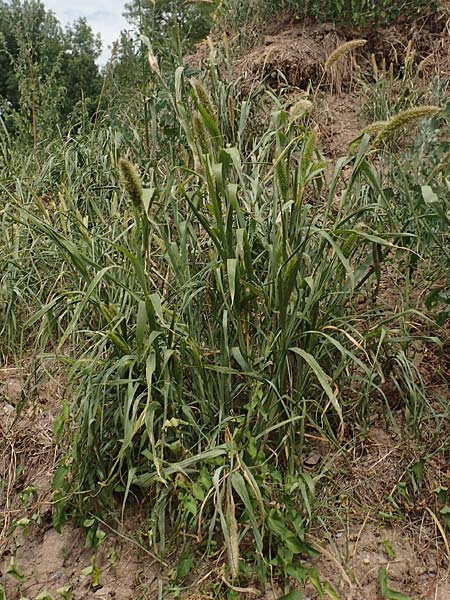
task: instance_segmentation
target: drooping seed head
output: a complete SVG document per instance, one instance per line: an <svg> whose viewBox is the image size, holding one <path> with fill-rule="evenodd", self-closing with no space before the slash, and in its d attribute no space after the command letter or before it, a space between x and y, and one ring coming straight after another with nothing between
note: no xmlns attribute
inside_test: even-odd
<svg viewBox="0 0 450 600"><path fill-rule="evenodd" d="M295 103L291 108L289 113L291 121L293 121L302 117L306 114L312 110L313 104L312 102L306 99L301 99Z"/></svg>
<svg viewBox="0 0 450 600"><path fill-rule="evenodd" d="M431 53L420 62L417 68L417 73L421 73L426 71L430 65L434 65L435 61L435 54Z"/></svg>
<svg viewBox="0 0 450 600"><path fill-rule="evenodd" d="M371 135L375 133L377 133L384 129L388 124L390 122L386 121L375 121L366 126L365 128L361 130L357 137L358 138L362 137L365 134Z"/></svg>
<svg viewBox="0 0 450 600"><path fill-rule="evenodd" d="M364 135L369 135L371 138L374 134L378 134L382 130L388 125L389 121L376 121L371 123L361 130L355 138L349 143L348 148L349 152L353 153L356 152L359 146Z"/></svg>
<svg viewBox="0 0 450 600"><path fill-rule="evenodd" d="M355 40L351 40L343 44L334 50L328 57L324 65L325 71L329 71L334 64L343 56L352 50L356 48L364 46L368 41L364 39L357 39Z"/></svg>
<svg viewBox="0 0 450 600"><path fill-rule="evenodd" d="M390 120L387 123L379 132L374 141L374 145L376 145L392 136L396 132L405 127L414 123L423 118L431 117L441 110L438 106L427 106L414 107L401 112L396 115Z"/></svg>

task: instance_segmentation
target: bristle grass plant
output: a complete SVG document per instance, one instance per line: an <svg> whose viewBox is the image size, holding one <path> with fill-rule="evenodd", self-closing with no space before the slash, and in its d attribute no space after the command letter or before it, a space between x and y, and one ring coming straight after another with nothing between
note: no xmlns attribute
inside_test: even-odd
<svg viewBox="0 0 450 600"><path fill-rule="evenodd" d="M410 359L418 313L405 304L400 310L382 312L376 301L388 259L407 260L421 249L423 205L392 203L408 187L406 174L398 187L377 173L369 135L362 135L354 152L331 165L319 151L316 132L307 126L310 101L302 100L288 110L256 84L245 96L238 81L226 81L212 58L206 71L197 74L179 67L172 80L152 54L151 95L148 100L150 148L146 148L144 127L132 122L140 112L138 99L126 116L107 126L99 120L68 139L56 141L49 149L38 146L16 167L13 146L0 154L7 167L1 178L1 222L5 234L0 242L3 352L7 353L20 336L37 341L42 358L57 356L68 368L70 400L54 431L61 451L53 483L56 529L71 515L83 519L98 511L126 511L133 498L145 499L148 539L156 556L165 557L180 534L223 566L221 579L234 588L246 585L254 572L261 591L270 575L280 576L286 588L293 579L301 584L314 573L303 567L301 557L316 554L306 535L316 517L316 490L323 472L305 469L304 457L315 439L339 448L356 418L364 426L380 398L389 409L383 383L391 377L402 400L407 424L418 430L428 404L419 372ZM440 206L427 188L420 192L436 213ZM256 127L254 117L267 108L267 97L273 104ZM386 129L389 122L377 125L376 133Z"/></svg>
<svg viewBox="0 0 450 600"><path fill-rule="evenodd" d="M366 123L388 120L397 114L421 104L428 104L430 99L427 91L427 87L421 79L421 72L418 67L416 52L411 40L405 50L402 64L396 65L387 62L385 58L378 58L371 54L371 71L360 82L368 98L361 109L361 117Z"/></svg>
<svg viewBox="0 0 450 600"><path fill-rule="evenodd" d="M83 517L101 509L111 510L120 494L123 512L132 495L149 498L149 538L154 552L163 557L173 535L187 531L207 553L224 552L225 580L232 584L244 579L248 563L255 569L263 587L270 570L303 582L307 571L293 566L302 554L314 554L305 534L314 520L315 489L321 473L306 473L302 462L312 435L337 445L344 439L348 417L370 413L370 403L382 393L383 370L398 345L410 343L408 310L397 316L403 324L400 331L373 308L366 315L351 308L358 298L371 298L381 276L381 263L391 250L402 251L402 232L389 230L388 200L367 157L368 137L364 137L356 155L340 158L332 172L317 147L315 134L277 105L264 132L252 138L246 135L251 97L243 99L212 70L217 83L211 95L199 80L188 79L180 67L175 74L174 94L169 100L187 144L178 162L138 171L128 158L111 155L114 182L97 203L73 197L73 187L62 186L53 210L36 210L31 200L24 202L17 190L8 190L7 225L45 248L60 265L59 279L24 326L38 331L44 354L51 339L56 340L56 354L68 365L71 388L70 416L59 424L58 439L63 450L54 481L55 525L58 529L70 513ZM219 109L232 99L235 107L225 117ZM160 79L164 95L171 94L169 87ZM121 178L125 194L117 192Z"/></svg>

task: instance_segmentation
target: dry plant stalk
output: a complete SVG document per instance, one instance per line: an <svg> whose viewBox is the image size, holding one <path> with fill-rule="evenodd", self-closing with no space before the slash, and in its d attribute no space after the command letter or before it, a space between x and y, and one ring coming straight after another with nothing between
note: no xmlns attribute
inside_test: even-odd
<svg viewBox="0 0 450 600"><path fill-rule="evenodd" d="M228 514L229 518L230 532L230 551L231 555L230 558L231 574L233 581L237 578L239 571L239 562L240 556L238 538L238 528L235 511L235 505L232 491L229 496L229 512Z"/></svg>
<svg viewBox="0 0 450 600"><path fill-rule="evenodd" d="M161 78L161 74L157 59L155 55L149 50L148 53L148 59L151 70Z"/></svg>

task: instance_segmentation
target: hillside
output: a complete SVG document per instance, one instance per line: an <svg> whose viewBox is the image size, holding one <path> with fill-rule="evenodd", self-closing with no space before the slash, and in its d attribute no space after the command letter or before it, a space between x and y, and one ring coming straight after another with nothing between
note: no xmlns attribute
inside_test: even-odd
<svg viewBox="0 0 450 600"><path fill-rule="evenodd" d="M326 20L300 14L295 7L271 12L262 1L246 12L219 3L209 36L203 39L212 8L203 5L193 14L190 33L181 44L185 17L167 26L164 12L140 15L144 38L124 39L95 89L95 102L73 99L68 125L52 120L49 99L23 95L19 108L2 103L0 151L0 215L3 233L0 245L0 506L1 600L219 598L381 600L447 600L450 596L449 400L450 52L450 7L445 2L413 14L370 13ZM16 90L26 90L25 81L43 82L30 72Z"/></svg>

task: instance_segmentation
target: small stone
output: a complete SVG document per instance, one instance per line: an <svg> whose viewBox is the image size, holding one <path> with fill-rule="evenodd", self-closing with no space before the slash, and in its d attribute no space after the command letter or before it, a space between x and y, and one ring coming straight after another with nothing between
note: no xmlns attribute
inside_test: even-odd
<svg viewBox="0 0 450 600"><path fill-rule="evenodd" d="M57 580L61 579L65 577L65 572L63 571L58 571L50 575L50 579L53 580Z"/></svg>
<svg viewBox="0 0 450 600"><path fill-rule="evenodd" d="M319 451L317 450L312 450L309 454L305 459L304 461L304 465L311 468L315 466L319 463L321 459L321 455Z"/></svg>

